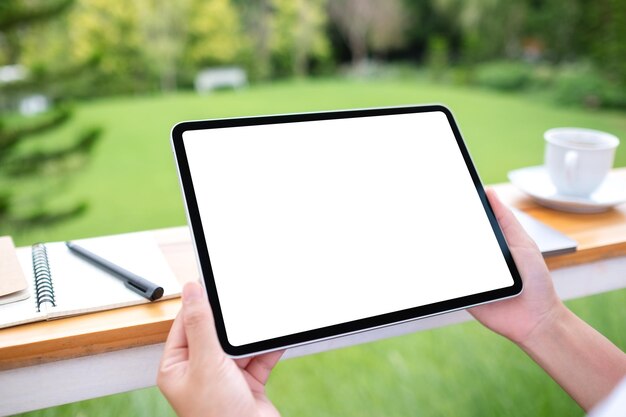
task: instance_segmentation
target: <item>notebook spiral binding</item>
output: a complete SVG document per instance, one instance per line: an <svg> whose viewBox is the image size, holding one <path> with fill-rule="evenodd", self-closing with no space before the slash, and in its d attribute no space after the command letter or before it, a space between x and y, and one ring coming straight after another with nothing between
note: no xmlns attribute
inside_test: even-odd
<svg viewBox="0 0 626 417"><path fill-rule="evenodd" d="M56 306L52 277L48 261L47 251L44 244L39 243L32 246L32 260L35 284L37 308L39 312L42 305L47 302L52 304L52 306Z"/></svg>

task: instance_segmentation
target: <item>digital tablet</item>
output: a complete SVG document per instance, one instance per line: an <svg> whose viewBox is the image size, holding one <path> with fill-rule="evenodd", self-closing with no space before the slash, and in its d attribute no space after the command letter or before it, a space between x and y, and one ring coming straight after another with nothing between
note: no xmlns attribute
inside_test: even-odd
<svg viewBox="0 0 626 417"><path fill-rule="evenodd" d="M429 105L181 122L172 129L172 143L197 258L214 317L217 334L224 351L231 356L245 356L340 336L514 296L522 291L521 279L451 112L441 105Z"/></svg>

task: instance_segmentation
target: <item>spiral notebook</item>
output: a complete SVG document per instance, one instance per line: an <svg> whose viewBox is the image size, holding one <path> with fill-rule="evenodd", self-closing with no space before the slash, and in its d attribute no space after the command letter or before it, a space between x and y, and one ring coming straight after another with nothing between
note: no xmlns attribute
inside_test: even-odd
<svg viewBox="0 0 626 417"><path fill-rule="evenodd" d="M17 257L28 283L28 298L0 306L0 328L8 327L26 323L48 320L122 307L146 303L150 301L125 287L122 281L70 252L63 242L53 242L17 249ZM75 242L93 252L114 263L163 287L164 291L163 300L180 296L181 288L156 242L149 232L135 233L79 240Z"/></svg>

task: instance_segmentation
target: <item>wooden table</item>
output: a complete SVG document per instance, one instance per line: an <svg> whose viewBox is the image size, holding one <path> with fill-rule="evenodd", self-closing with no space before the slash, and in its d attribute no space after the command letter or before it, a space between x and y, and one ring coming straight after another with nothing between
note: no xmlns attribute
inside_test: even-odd
<svg viewBox="0 0 626 417"><path fill-rule="evenodd" d="M7 415L155 385L157 368L163 345L172 322L180 307L180 299L174 299L147 305L136 306L42 323L36 323L0 330L0 415ZM561 231L579 242L578 252L546 258L560 296L565 299L573 298L626 287L626 204L605 213L589 215L558 212L537 205L509 184L501 184L493 186L504 201ZM465 321L472 319L464 310L321 342L289 350L284 358L299 356ZM179 227L154 231L154 236L176 276L182 282L198 279L198 272L187 227ZM618 169L617 173L626 179L626 169Z"/></svg>

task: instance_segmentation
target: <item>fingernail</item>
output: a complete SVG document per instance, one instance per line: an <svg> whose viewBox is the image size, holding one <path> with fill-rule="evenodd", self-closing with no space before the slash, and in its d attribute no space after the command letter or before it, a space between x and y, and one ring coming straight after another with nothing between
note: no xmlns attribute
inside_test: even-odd
<svg viewBox="0 0 626 417"><path fill-rule="evenodd" d="M186 283L183 288L182 299L185 304L199 300L202 295L202 287L198 284L194 282Z"/></svg>

